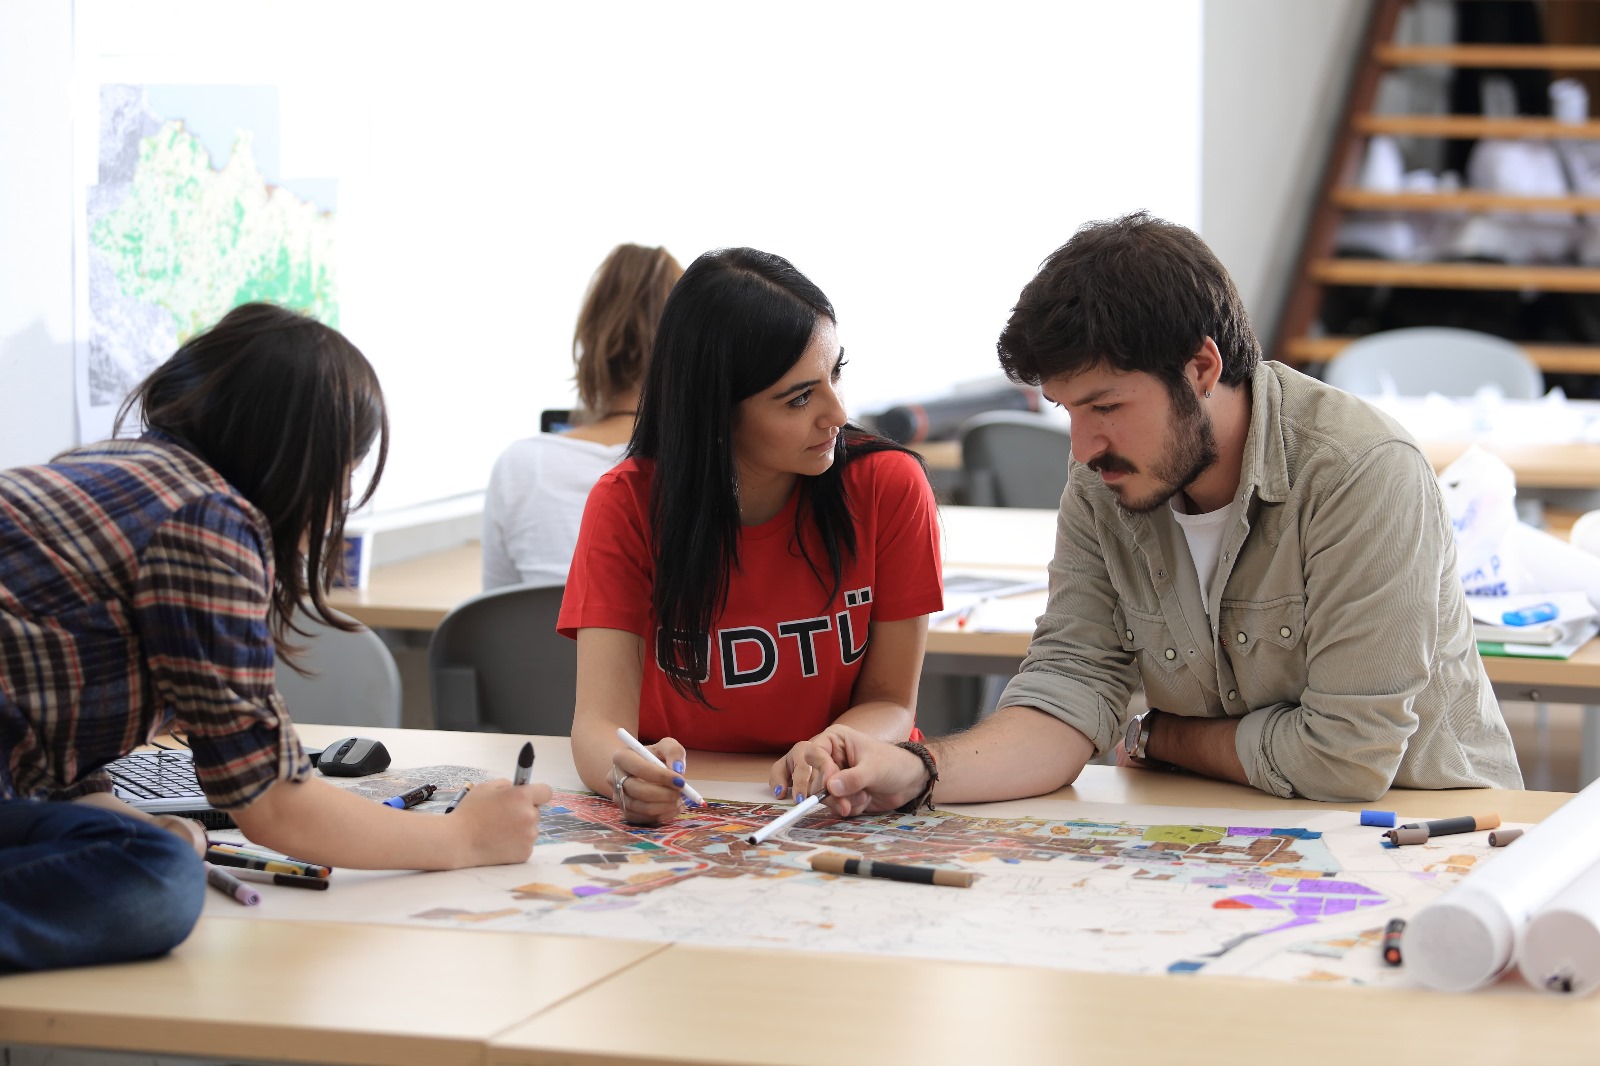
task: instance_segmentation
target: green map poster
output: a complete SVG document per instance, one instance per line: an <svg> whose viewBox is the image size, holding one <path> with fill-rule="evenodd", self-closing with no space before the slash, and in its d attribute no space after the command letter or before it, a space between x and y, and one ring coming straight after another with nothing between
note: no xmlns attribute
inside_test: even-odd
<svg viewBox="0 0 1600 1066"><path fill-rule="evenodd" d="M85 270L78 272L87 292L80 397L80 436L90 440L108 433L112 416L130 389L188 338L240 303L263 299L287 305L335 326L339 324L335 243L335 182L327 180L288 181L279 171L278 91L270 86L162 85L100 85L95 177L84 201Z"/></svg>

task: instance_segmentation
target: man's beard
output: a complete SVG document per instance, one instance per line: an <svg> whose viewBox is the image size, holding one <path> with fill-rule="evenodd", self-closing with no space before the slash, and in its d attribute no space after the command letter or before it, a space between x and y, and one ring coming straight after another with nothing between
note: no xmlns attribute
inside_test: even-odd
<svg viewBox="0 0 1600 1066"><path fill-rule="evenodd" d="M1174 420L1169 437L1169 445L1153 466L1151 476L1159 483L1149 496L1135 500L1126 499L1121 486L1111 485L1120 508L1131 513L1143 514L1156 510L1190 485L1216 462L1219 456L1211 419L1203 410L1199 400L1185 383L1174 397ZM1138 470L1129 460L1108 451L1087 464L1094 471L1108 470L1136 474Z"/></svg>

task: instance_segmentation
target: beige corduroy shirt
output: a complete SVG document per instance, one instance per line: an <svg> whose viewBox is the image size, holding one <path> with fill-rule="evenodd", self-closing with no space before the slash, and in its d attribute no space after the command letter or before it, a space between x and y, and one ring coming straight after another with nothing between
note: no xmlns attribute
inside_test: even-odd
<svg viewBox="0 0 1600 1066"><path fill-rule="evenodd" d="M1142 680L1148 705L1177 715L1240 718L1235 747L1252 785L1275 796L1350 801L1374 799L1388 788L1522 787L1515 751L1479 656L1457 569L1452 528L1432 468L1411 437L1391 419L1362 401L1277 363L1263 362L1250 381L1252 410L1238 492L1237 522L1225 531L1205 611L1188 543L1168 506L1143 515L1126 512L1094 472L1074 461L1060 508L1048 603L1018 676L1007 686L1001 705L1034 706L1080 729L1101 753L1119 742L1130 694Z"/></svg>

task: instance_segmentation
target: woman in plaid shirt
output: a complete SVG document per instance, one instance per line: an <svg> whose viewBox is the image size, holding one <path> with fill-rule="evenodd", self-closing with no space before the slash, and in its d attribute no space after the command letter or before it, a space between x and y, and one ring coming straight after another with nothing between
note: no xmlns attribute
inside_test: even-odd
<svg viewBox="0 0 1600 1066"><path fill-rule="evenodd" d="M187 937L203 905L205 838L197 823L137 813L112 796L102 767L172 726L186 734L204 792L253 841L318 863L367 868L431 869L522 862L531 852L547 787L496 782L474 789L449 818L419 818L342 791L314 777L273 681L276 656L292 659L296 607L345 629L323 600L338 559L352 472L376 444L375 474L357 507L371 495L387 454L387 420L378 380L362 354L335 330L274 305L248 303L188 342L134 391L118 421L140 408L144 434L71 450L45 465L0 471L0 973L125 960L163 953Z"/></svg>

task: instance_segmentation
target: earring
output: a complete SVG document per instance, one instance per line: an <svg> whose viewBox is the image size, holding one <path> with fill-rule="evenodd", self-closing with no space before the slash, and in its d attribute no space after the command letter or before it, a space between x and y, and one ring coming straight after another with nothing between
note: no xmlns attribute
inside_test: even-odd
<svg viewBox="0 0 1600 1066"><path fill-rule="evenodd" d="M1211 398L1212 393L1211 390L1204 390L1204 398L1208 399Z"/></svg>

